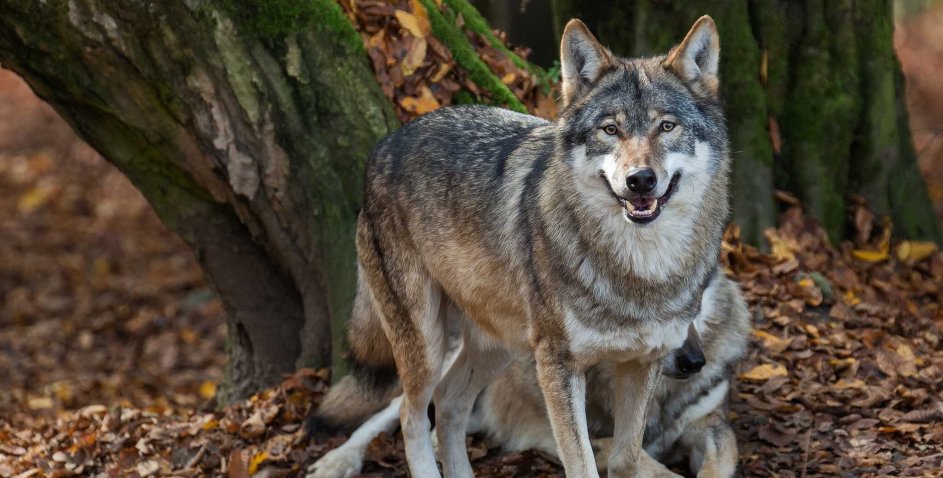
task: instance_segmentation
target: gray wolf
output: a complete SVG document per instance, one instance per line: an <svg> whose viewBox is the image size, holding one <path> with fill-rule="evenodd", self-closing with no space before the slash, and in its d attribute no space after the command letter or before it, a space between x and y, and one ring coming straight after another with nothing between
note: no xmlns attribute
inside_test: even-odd
<svg viewBox="0 0 943 478"><path fill-rule="evenodd" d="M747 347L747 337L751 328L748 309L736 284L718 272L702 296L702 305L694 324L696 331L688 335L684 346L670 354L663 366L663 376L648 407L643 449L653 458L661 463L685 465L691 476L721 478L734 476L738 455L734 434L726 420L726 400L730 385L729 378ZM556 450L532 360L518 359L481 393L476 402L468 426L469 433L484 433L505 451L536 449L555 455ZM361 472L366 447L380 433L394 430L398 421L398 411L402 398L397 396L389 406L369 419L341 446L329 452L309 469L309 478L349 478ZM587 371L587 419L600 472L605 466L605 458L613 428L612 413L612 367L602 364Z"/></svg>
<svg viewBox="0 0 943 478"><path fill-rule="evenodd" d="M716 263L728 209L729 159L725 126L718 94L719 39L713 20L702 16L680 44L665 55L638 59L620 59L603 47L580 21L571 20L563 33L561 53L562 109L556 122L484 106L444 108L418 118L380 142L366 165L364 205L357 223L358 288L348 334L357 390L380 397L394 388L381 380L395 367L404 397L399 412L409 470L416 477L439 477L426 409L433 399L436 405L436 434L445 476L473 476L465 448L466 425L477 395L522 351L532 356L560 460L569 476L598 476L585 413L586 369L601 362L611 365L613 430L608 476L652 475L657 463L641 451L646 411L660 374L662 359L684 342ZM448 346L447 311L453 304L463 312L462 347L453 364L444 368ZM322 408L321 418L329 422L338 399L340 392Z"/></svg>

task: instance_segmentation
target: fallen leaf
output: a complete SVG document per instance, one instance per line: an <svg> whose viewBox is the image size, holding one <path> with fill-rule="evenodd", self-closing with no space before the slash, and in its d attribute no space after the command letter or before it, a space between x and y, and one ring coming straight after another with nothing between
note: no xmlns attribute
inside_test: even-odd
<svg viewBox="0 0 943 478"><path fill-rule="evenodd" d="M836 382L832 387L833 389L841 391L842 390L852 389L859 390L865 386L865 382L863 380L855 378L853 379L844 378Z"/></svg>
<svg viewBox="0 0 943 478"><path fill-rule="evenodd" d="M227 469L227 478L249 478L247 454L245 451L234 448L229 455L229 461Z"/></svg>
<svg viewBox="0 0 943 478"><path fill-rule="evenodd" d="M916 358L911 347L906 344L900 344L895 350L899 359L898 373L905 377L911 377L917 375Z"/></svg>
<svg viewBox="0 0 943 478"><path fill-rule="evenodd" d="M401 26L412 34L416 39L424 38L425 34L420 27L417 18L411 13L401 10L396 10L395 15Z"/></svg>
<svg viewBox="0 0 943 478"><path fill-rule="evenodd" d="M430 81L434 83L438 83L451 69L451 65L447 63L442 63L437 71L430 80Z"/></svg>
<svg viewBox="0 0 943 478"><path fill-rule="evenodd" d="M441 106L432 94L428 87L424 86L421 89L421 97L405 97L400 101L400 105L406 110L414 113L418 115L437 109Z"/></svg>
<svg viewBox="0 0 943 478"><path fill-rule="evenodd" d="M769 54L768 49L763 49L761 54L760 71L760 79L763 85L766 86L768 82L768 68Z"/></svg>
<svg viewBox="0 0 943 478"><path fill-rule="evenodd" d="M759 381L765 381L771 378L781 376L787 376L788 372L785 366L778 364L763 364L755 367L744 373L740 374L740 378L748 380Z"/></svg>
<svg viewBox="0 0 943 478"><path fill-rule="evenodd" d="M213 381L205 381L200 384L198 393L203 399L208 400L212 398L216 395L217 391L217 384Z"/></svg>
<svg viewBox="0 0 943 478"><path fill-rule="evenodd" d="M897 248L897 256L899 260L912 263L921 261L933 255L937 250L937 245L932 242L908 241L902 241Z"/></svg>
<svg viewBox="0 0 943 478"><path fill-rule="evenodd" d="M248 467L248 473L250 476L255 474L258 469L258 467L268 459L269 455L266 451L260 451L253 456L249 462Z"/></svg>
<svg viewBox="0 0 943 478"><path fill-rule="evenodd" d="M136 471L141 477L145 477L150 476L155 474L159 471L160 467L158 462L153 460L149 460L139 463L136 467Z"/></svg>
<svg viewBox="0 0 943 478"><path fill-rule="evenodd" d="M48 397L30 397L28 400L28 406L31 410L50 409L54 407L54 403L52 399Z"/></svg>
<svg viewBox="0 0 943 478"><path fill-rule="evenodd" d="M420 0L411 0L412 12L417 22L420 32L426 37L430 36L432 32L428 12Z"/></svg>
<svg viewBox="0 0 943 478"><path fill-rule="evenodd" d="M764 426L758 430L758 436L765 441L779 447L784 447L790 445L795 439L794 435L784 433L769 426Z"/></svg>
<svg viewBox="0 0 943 478"><path fill-rule="evenodd" d="M22 194L17 204L17 208L20 213L28 214L36 210L44 205L51 199L58 188L51 184L42 183Z"/></svg>
<svg viewBox="0 0 943 478"><path fill-rule="evenodd" d="M783 339L760 329L753 329L752 334L761 340L763 347L777 353L781 352L787 348L791 341Z"/></svg>
<svg viewBox="0 0 943 478"><path fill-rule="evenodd" d="M887 251L880 251L864 250L856 249L852 251L853 257L858 260L866 262L880 262L888 259L889 255Z"/></svg>
<svg viewBox="0 0 943 478"><path fill-rule="evenodd" d="M778 155L781 154L782 144L782 139L778 122L773 116L768 116L768 126L770 142L774 154Z"/></svg>
<svg viewBox="0 0 943 478"><path fill-rule="evenodd" d="M424 38L417 38L413 43L408 53L402 61L401 67L404 76L408 76L414 73L422 64L426 57L427 43Z"/></svg>

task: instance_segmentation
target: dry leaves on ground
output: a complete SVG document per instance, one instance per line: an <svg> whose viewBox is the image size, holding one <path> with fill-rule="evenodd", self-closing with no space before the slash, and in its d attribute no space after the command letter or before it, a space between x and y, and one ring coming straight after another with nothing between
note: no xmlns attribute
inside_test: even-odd
<svg viewBox="0 0 943 478"><path fill-rule="evenodd" d="M433 34L428 12L419 0L386 1L382 0L339 0L340 5L362 37L378 82L385 95L396 105L399 118L404 122L436 108L461 102L460 93L465 95L465 102L491 102L489 91L474 82L468 72L458 63L449 47ZM505 52L495 47L481 34L463 27L463 32L479 57L488 67L532 113L548 118L556 115L556 107L551 97L550 85L540 85L540 79L531 72L516 65ZM526 58L527 50L517 48L513 50L518 56ZM459 13L457 24L465 25Z"/></svg>

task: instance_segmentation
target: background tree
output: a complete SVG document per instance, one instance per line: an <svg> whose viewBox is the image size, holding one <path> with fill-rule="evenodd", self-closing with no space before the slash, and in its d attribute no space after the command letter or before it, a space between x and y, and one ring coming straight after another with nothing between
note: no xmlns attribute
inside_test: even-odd
<svg viewBox="0 0 943 478"><path fill-rule="evenodd" d="M343 320L349 313L354 281L353 225L361 194L362 164L373 144L399 124L391 106L382 95L367 64L362 42L337 4L330 0L230 2L145 2L98 0L52 1L13 0L0 2L0 63L22 75L36 92L70 122L80 136L129 177L154 208L163 222L192 246L198 260L222 300L227 311L229 364L221 398L225 401L245 396L301 366L329 365L332 341L331 319Z"/></svg>
<svg viewBox="0 0 943 478"><path fill-rule="evenodd" d="M552 0L557 31L571 17L582 18L603 42L619 54L635 56L662 52L674 45L699 15L710 14L716 22L721 36L721 87L727 110L734 160L734 221L741 226L745 239L758 243L762 229L775 223L774 187L792 193L819 219L833 241L846 237L848 194L861 194L878 215L890 215L898 232L906 237L940 241L943 237L917 166L907 119L902 76L892 45L893 17L891 0L800 0L649 1L587 0Z"/></svg>
<svg viewBox="0 0 943 478"><path fill-rule="evenodd" d="M361 198L362 165L374 143L409 116L448 102L483 101L523 111L526 97L547 82L548 74L508 50L466 0L413 0L396 4L417 14L412 20L390 5L379 2L337 3L333 0L196 0L153 2L90 0L0 0L0 64L17 72L90 143L139 187L164 223L189 243L227 310L229 363L221 400L241 398L300 366L333 366L341 374L342 326L348 315L354 290L353 224ZM887 2L743 2L553 2L556 24L573 15L586 19L604 42L623 55L663 51L678 41L696 17L707 11L716 17L724 44L723 82L736 154L736 218L755 241L761 228L774 223L773 186L795 192L838 238L842 231L845 192L862 191L879 213L891 212L905 235L939 238L939 230L915 167L900 95L900 76L890 46L891 18ZM413 37L390 52L387 35L375 30L394 20ZM456 67L434 69L412 53L426 48ZM351 24L377 8L381 25ZM431 91L413 80L438 81Z"/></svg>

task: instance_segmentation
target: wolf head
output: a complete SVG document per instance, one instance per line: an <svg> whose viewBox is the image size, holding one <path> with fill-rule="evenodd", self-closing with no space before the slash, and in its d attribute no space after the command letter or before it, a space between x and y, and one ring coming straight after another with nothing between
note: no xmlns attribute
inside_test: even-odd
<svg viewBox="0 0 943 478"><path fill-rule="evenodd" d="M703 207L705 201L720 201L717 214L727 215L726 191L728 164L726 130L718 93L719 37L713 20L705 15L697 21L682 42L665 55L648 58L630 59L616 57L598 42L582 22L572 19L564 30L561 52L563 103L558 132L558 143L569 163L577 191L586 206L611 220L615 216L632 228L680 227L679 220L691 216L691 209Z"/></svg>

